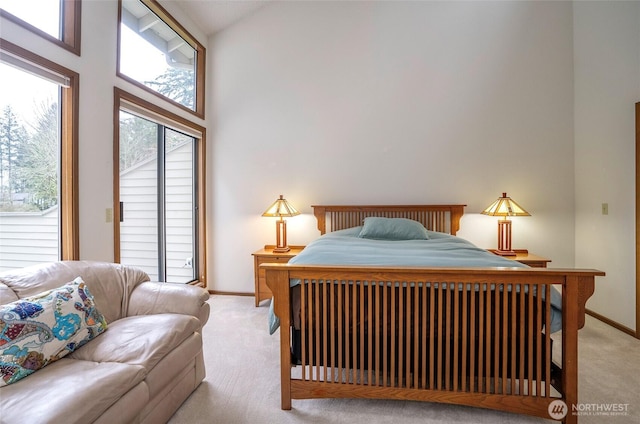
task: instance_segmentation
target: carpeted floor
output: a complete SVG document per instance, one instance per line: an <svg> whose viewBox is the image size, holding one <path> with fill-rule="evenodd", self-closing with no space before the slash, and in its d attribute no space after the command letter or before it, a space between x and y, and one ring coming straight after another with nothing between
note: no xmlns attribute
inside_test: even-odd
<svg viewBox="0 0 640 424"><path fill-rule="evenodd" d="M171 424L221 423L226 424L324 423L375 424L393 423L398 424L463 423L542 423L555 421L475 408L423 402L341 399L293 400L293 410L285 411L280 410L279 369L279 332L270 337L267 328L268 301L256 308L252 297L214 295L210 298L211 316L203 331L204 351L207 373L206 379L170 420ZM640 422L640 341L588 316L587 323L580 333L579 348L579 402L602 408L609 404L628 404L625 415L607 416L600 413L583 414L579 419L580 424L623 424Z"/></svg>

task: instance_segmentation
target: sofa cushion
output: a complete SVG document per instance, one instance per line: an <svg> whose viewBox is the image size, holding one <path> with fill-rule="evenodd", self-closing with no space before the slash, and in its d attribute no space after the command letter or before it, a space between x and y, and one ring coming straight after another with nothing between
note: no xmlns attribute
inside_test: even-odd
<svg viewBox="0 0 640 424"><path fill-rule="evenodd" d="M200 333L193 333L183 342L159 361L157 365L146 374L145 381L149 388L150 397L154 398L162 391L169 387L179 379L181 374L195 367L195 362L197 357L202 354L202 338ZM196 381L195 375L193 381Z"/></svg>
<svg viewBox="0 0 640 424"><path fill-rule="evenodd" d="M6 284L0 282L0 304L4 304L12 302L18 300L19 298L14 291L9 288Z"/></svg>
<svg viewBox="0 0 640 424"><path fill-rule="evenodd" d="M53 363L28 378L2 388L2 400L0 404L0 421L8 423L89 423L94 421L105 411L122 397L134 390L137 394L140 410L148 400L148 392L143 382L144 370L139 366L115 363L102 363L74 360L67 357Z"/></svg>
<svg viewBox="0 0 640 424"><path fill-rule="evenodd" d="M200 321L201 325L206 324L210 313L210 307L207 301L209 297L208 291L200 287L187 284L172 283L144 282L139 284L131 294L127 316L140 315L148 315L164 313L175 313L196 316Z"/></svg>
<svg viewBox="0 0 640 424"><path fill-rule="evenodd" d="M60 261L40 264L0 273L0 283L7 285L20 298L31 296L46 290L56 288L79 276L83 278L95 298L96 304L109 323L125 316L127 311L131 293L141 282L149 281L149 276L138 268L113 263L94 261Z"/></svg>
<svg viewBox="0 0 640 424"><path fill-rule="evenodd" d="M22 299L0 306L0 386L11 384L29 375L68 354L106 330L107 324L103 315L97 310L93 297L80 277L56 289L43 292L38 295Z"/></svg>
<svg viewBox="0 0 640 424"><path fill-rule="evenodd" d="M109 331L71 354L69 358L100 362L117 362L137 365L141 366L148 372L164 357L200 328L200 323L198 319L192 316L177 314L158 314L127 317L116 321L109 324Z"/></svg>

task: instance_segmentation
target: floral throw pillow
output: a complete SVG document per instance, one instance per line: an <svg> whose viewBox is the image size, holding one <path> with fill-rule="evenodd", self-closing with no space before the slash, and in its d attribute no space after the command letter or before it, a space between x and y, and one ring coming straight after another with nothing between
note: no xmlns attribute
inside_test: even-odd
<svg viewBox="0 0 640 424"><path fill-rule="evenodd" d="M81 277L58 288L0 306L0 387L13 383L25 377L72 352L107 329L107 323L104 317L96 308L94 299Z"/></svg>

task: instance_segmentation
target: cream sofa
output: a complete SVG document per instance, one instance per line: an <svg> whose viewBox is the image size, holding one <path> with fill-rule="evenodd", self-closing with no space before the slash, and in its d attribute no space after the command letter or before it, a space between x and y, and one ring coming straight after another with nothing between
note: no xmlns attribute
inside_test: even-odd
<svg viewBox="0 0 640 424"><path fill-rule="evenodd" d="M5 304L58 287L81 276L95 300L95 305L108 322L108 329L71 353L18 381L0 388L0 420L1 424L24 423L165 423L205 377L202 347L201 329L209 317L208 293L204 289L188 285L150 282L148 275L138 269L111 263L83 261L61 261L0 273L0 304Z"/></svg>

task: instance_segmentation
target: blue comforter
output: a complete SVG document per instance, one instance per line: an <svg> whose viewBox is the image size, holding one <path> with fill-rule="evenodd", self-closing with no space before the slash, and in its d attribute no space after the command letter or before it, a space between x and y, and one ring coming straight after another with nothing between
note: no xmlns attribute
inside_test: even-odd
<svg viewBox="0 0 640 424"><path fill-rule="evenodd" d="M348 229L326 234L313 241L298 255L290 260L290 264L349 265L408 266L441 267L526 267L526 265L498 256L476 246L464 239L446 234L429 231L429 240L375 240L358 237L360 226Z"/></svg>
<svg viewBox="0 0 640 424"><path fill-rule="evenodd" d="M396 241L367 239L358 237L362 227L356 227L326 234L313 241L299 254L290 260L289 264L340 265L414 266L433 267L527 267L527 265L499 256L478 247L462 238L432 231L428 232L429 240L408 240ZM553 287L551 293L551 333L561 329L561 294ZM279 326L279 321L274 313L272 300L269 315L269 330L272 335ZM291 280L291 287L300 283L296 280Z"/></svg>

